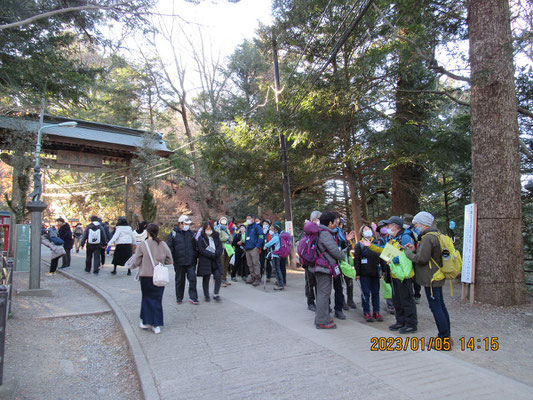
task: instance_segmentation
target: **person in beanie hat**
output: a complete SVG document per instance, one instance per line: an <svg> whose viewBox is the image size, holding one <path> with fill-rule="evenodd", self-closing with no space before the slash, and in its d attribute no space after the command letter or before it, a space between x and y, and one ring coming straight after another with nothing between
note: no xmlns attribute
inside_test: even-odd
<svg viewBox="0 0 533 400"><path fill-rule="evenodd" d="M420 242L417 248L412 245L407 245L405 249L405 255L413 262L415 270L415 278L418 284L424 287L429 306L433 314L438 331L438 337L444 339L449 339L450 345L454 345L451 339L451 328L449 315L444 302L442 290L445 280L431 281L436 268L442 267L442 252L439 240L437 234L428 234L439 232L434 225L434 216L427 212L423 211L415 215L413 219L413 225L420 230Z"/></svg>

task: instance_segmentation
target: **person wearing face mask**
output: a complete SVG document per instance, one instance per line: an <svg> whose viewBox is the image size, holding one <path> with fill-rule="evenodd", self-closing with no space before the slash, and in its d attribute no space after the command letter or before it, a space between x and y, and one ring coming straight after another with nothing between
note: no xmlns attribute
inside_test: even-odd
<svg viewBox="0 0 533 400"><path fill-rule="evenodd" d="M409 214L403 214L402 217L404 223L403 227L405 231L409 233L413 239L415 243L415 249L419 240L420 232L412 223L413 219L413 215ZM419 304L421 297L421 286L416 282L415 277L412 278L414 293L414 298L416 303Z"/></svg>
<svg viewBox="0 0 533 400"><path fill-rule="evenodd" d="M270 282L272 275L272 265L270 260L267 256L268 252L261 248L260 251L260 273L262 277L266 269L266 282ZM266 242L270 241L272 238L269 232L271 227L271 221L267 219L262 221L262 226L265 243Z"/></svg>
<svg viewBox="0 0 533 400"><path fill-rule="evenodd" d="M274 288L274 290L283 290L285 285L284 284L284 279L282 274L279 255L274 254L273 251L276 251L280 249L280 237L281 229L278 225L274 225L269 228L269 235L271 238L265 245L265 249L269 249L272 253L272 262L276 276L277 280L277 284Z"/></svg>
<svg viewBox="0 0 533 400"><path fill-rule="evenodd" d="M395 310L396 323L388 327L393 331L398 331L403 334L417 332L417 318L416 303L414 299L413 285L411 279L404 279L402 282L391 273L392 299ZM403 227L404 222L402 218L394 216L383 222L387 225L390 244L400 249L408 245L414 245L414 241L410 233L405 231ZM374 252L381 253L382 249L369 241L363 240L362 244ZM391 262L397 263L398 260L393 259Z"/></svg>
<svg viewBox="0 0 533 400"><path fill-rule="evenodd" d="M382 249L384 248L389 239L387 227L384 220L380 220L377 225L377 229L378 237L374 244ZM387 263L382 271L384 281L390 285L391 283L390 269ZM392 299L386 299L387 309L390 315L395 315L395 310Z"/></svg>
<svg viewBox="0 0 533 400"><path fill-rule="evenodd" d="M260 261L259 254L264 242L264 237L262 227L256 222L252 215L248 215L246 218L246 222L247 226L246 231L244 246L246 253L246 258L249 269L250 275L245 282L254 286L259 286L261 281L260 274Z"/></svg>
<svg viewBox="0 0 533 400"><path fill-rule="evenodd" d="M245 237L246 229L245 225L241 224L233 237L233 246L235 249L235 262L231 272L231 277L232 281L236 282L237 280L236 276L239 274L245 282L248 275L248 268L246 260L246 253L244 249L244 241Z"/></svg>
<svg viewBox="0 0 533 400"><path fill-rule="evenodd" d="M194 238L194 234L191 230L192 220L186 215L181 215L178 220L178 226L173 229L167 240L167 244L171 251L173 257L175 274L175 284L176 300L178 304L182 304L184 295L185 285L185 278L187 278L189 285L189 303L196 305L200 303L198 301L196 271L197 251L197 244Z"/></svg>
<svg viewBox="0 0 533 400"><path fill-rule="evenodd" d="M223 247L218 234L214 229L212 222L204 222L202 232L198 240L198 258L197 275L202 277L202 286L206 303L210 301L209 288L210 276L213 275L215 283L214 288L214 300L220 303L221 299L219 293L221 285L222 264L221 260L221 256L223 252Z"/></svg>
<svg viewBox="0 0 533 400"><path fill-rule="evenodd" d="M358 243L354 249L354 264L357 274L357 278L360 282L361 290L361 296L363 311L363 317L367 322L380 321L384 321L380 313L380 297L379 293L380 287L380 279L381 271L385 270L388 266L379 256L379 254ZM371 226L364 224L360 231L363 239L375 243L374 233ZM370 304L372 304L373 314L370 313Z"/></svg>
<svg viewBox="0 0 533 400"><path fill-rule="evenodd" d="M442 249L437 235L438 229L434 226L434 216L428 212L422 211L415 215L413 219L413 225L420 230L420 243L416 248L410 244L406 246L405 253L408 258L414 263L415 273L415 277L419 284L424 287L429 306L433 314L438 331L438 337L444 339L449 338L452 346L454 341L451 338L451 327L449 315L444 302L442 288L446 280L436 280L432 282L433 275L437 269L442 267Z"/></svg>
<svg viewBox="0 0 533 400"><path fill-rule="evenodd" d="M232 236L228 227L228 221L227 217L221 217L218 222L218 224L215 228L219 235L222 244L232 244ZM229 268L229 264L230 258L225 250L222 255L222 263L223 267L222 276L222 281L221 286L224 287L231 285L231 282L226 281Z"/></svg>

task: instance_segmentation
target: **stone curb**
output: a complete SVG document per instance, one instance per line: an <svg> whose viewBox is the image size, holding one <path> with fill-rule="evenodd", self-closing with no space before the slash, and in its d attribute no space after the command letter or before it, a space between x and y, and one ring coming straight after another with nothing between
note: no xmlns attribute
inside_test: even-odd
<svg viewBox="0 0 533 400"><path fill-rule="evenodd" d="M97 294L106 301L111 308L117 318L128 343L131 355L132 355L140 382L143 395L146 400L161 400L157 387L146 357L136 336L133 331L132 327L125 315L112 297L103 290L93 285L81 277L75 276L63 270L57 270L63 275L77 282Z"/></svg>

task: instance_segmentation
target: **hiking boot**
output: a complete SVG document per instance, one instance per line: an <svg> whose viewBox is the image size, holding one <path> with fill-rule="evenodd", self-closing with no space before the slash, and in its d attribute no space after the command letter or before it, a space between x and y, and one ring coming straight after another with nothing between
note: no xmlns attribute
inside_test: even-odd
<svg viewBox="0 0 533 400"><path fill-rule="evenodd" d="M348 306L353 309L356 309L357 307L354 301L353 300L349 300L348 302Z"/></svg>
<svg viewBox="0 0 533 400"><path fill-rule="evenodd" d="M374 321L371 315L369 314L371 313L364 313L363 316L365 320L365 321L369 322L373 322Z"/></svg>
<svg viewBox="0 0 533 400"><path fill-rule="evenodd" d="M255 280L254 279L250 277L251 278L249 278L245 280L246 284L251 284L255 283Z"/></svg>
<svg viewBox="0 0 533 400"><path fill-rule="evenodd" d="M344 303L343 306L343 310L347 311L348 309L349 311L349 307L347 303Z"/></svg>
<svg viewBox="0 0 533 400"><path fill-rule="evenodd" d="M184 302L181 300L177 300L177 304L180 305Z"/></svg>
<svg viewBox="0 0 533 400"><path fill-rule="evenodd" d="M346 317L342 311L335 311L335 318L342 320L345 320L346 318Z"/></svg>
<svg viewBox="0 0 533 400"><path fill-rule="evenodd" d="M394 324L390 326L389 325L389 330L393 331L397 331L404 327L404 325L399 323L396 323Z"/></svg>
<svg viewBox="0 0 533 400"><path fill-rule="evenodd" d="M271 281L270 277L269 279L268 277L266 280L267 283L270 283Z"/></svg>
<svg viewBox="0 0 533 400"><path fill-rule="evenodd" d="M275 285L274 290L284 290L284 287L282 286L276 286Z"/></svg>
<svg viewBox="0 0 533 400"><path fill-rule="evenodd" d="M251 284L255 287L255 286L259 286L261 283L261 281L260 280L256 280Z"/></svg>
<svg viewBox="0 0 533 400"><path fill-rule="evenodd" d="M415 296L414 299L416 304L419 304L421 300L421 296Z"/></svg>
<svg viewBox="0 0 533 400"><path fill-rule="evenodd" d="M194 304L192 305L197 305L199 304L198 300L189 299L189 301L188 299L189 303Z"/></svg>
<svg viewBox="0 0 533 400"><path fill-rule="evenodd" d="M110 272L112 275L116 275L117 271L115 270L114 270Z"/></svg>
<svg viewBox="0 0 533 400"><path fill-rule="evenodd" d="M326 324L315 324L316 329L336 329L336 324L333 322L331 321Z"/></svg>
<svg viewBox="0 0 533 400"><path fill-rule="evenodd" d="M404 334L412 333L417 332L417 327L403 326L399 331L399 333Z"/></svg>
<svg viewBox="0 0 533 400"><path fill-rule="evenodd" d="M220 302L221 301L221 297L218 295L214 295L213 299L217 302Z"/></svg>
<svg viewBox="0 0 533 400"><path fill-rule="evenodd" d="M315 312L316 312L316 305L314 304L308 304L308 310Z"/></svg>
<svg viewBox="0 0 533 400"><path fill-rule="evenodd" d="M237 278L236 277L232 277L231 279L233 282L237 282Z"/></svg>
<svg viewBox="0 0 533 400"><path fill-rule="evenodd" d="M210 297L208 296L205 297L205 302L210 302Z"/></svg>
<svg viewBox="0 0 533 400"><path fill-rule="evenodd" d="M373 316L373 318L377 321L381 321L379 322L383 321L383 319L382 315L378 312L374 312L372 316Z"/></svg>
<svg viewBox="0 0 533 400"><path fill-rule="evenodd" d="M152 330L154 334L158 334L161 333L161 328L158 326L154 326L153 325Z"/></svg>

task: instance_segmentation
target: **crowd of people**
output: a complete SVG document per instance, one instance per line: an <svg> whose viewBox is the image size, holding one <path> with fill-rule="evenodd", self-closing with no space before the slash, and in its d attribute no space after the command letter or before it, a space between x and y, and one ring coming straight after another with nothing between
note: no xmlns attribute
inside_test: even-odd
<svg viewBox="0 0 533 400"><path fill-rule="evenodd" d="M352 261L361 290L361 300L364 319L369 322L384 320L380 312L380 294L381 280L390 286L392 294L390 301L387 305L389 312L395 316L395 323L389 326L390 330L404 334L415 333L418 327L417 306L419 302L421 287L423 287L437 326L439 338L448 339L452 346L450 319L443 299L442 288L445 279L435 280L434 273L442 267L442 251L434 218L430 213L423 211L413 216L406 216L406 220L397 216L371 224L363 224L359 233L359 240L354 243L355 233L344 234L342 217L338 213L314 211L305 225L301 240L305 238L311 245L315 234L316 253L309 263L305 253L300 258L306 271L306 293L309 309L315 312L315 325L317 329L333 329L337 326L331 315L331 291L334 290L334 317L338 319L346 319L342 309L354 308L353 299L353 280L332 268L344 262ZM412 263L413 267L411 274L404 278L397 277L390 266L400 264L399 255L386 262L380 255L387 244L403 252ZM347 296L345 302L342 279L345 283Z"/></svg>
<svg viewBox="0 0 533 400"><path fill-rule="evenodd" d="M91 217L91 222L84 230L79 223L72 232L68 223L62 218L57 219L58 229L51 227L43 233L43 242L51 248L54 256L50 268L50 275L55 273L60 257L63 261L62 269L70 267L70 250L86 247L85 272L98 274L105 261L105 254L114 246L111 274L116 275L118 266L128 266L127 275L131 275L131 269L138 268L142 294L140 327L159 333L163 322L162 298L164 287L155 286L151 281L155 263L173 264L175 273L175 292L177 305L184 302L186 280L188 283L188 303L199 305L197 278L201 276L204 302L211 302L210 281L212 276L214 281L213 300L221 302L220 290L241 278L245 283L256 286L275 278L274 290L281 291L285 289L287 260L292 246L298 247L299 265L305 269L305 293L308 309L315 312L315 328L320 329L335 329L335 319L346 319L344 311L357 308L354 298L354 280L360 285L363 318L368 322L382 322L380 289L387 284L393 294L386 299L386 310L395 316L395 323L389 326L390 330L405 334L417 332L417 306L423 286L441 338L450 338L450 320L442 295L443 280L434 282L431 262L442 265L441 249L435 231L433 215L422 211L415 216L393 217L375 223L363 224L359 232L344 233L345 221L339 213L330 211L313 211L296 243L289 234L282 229L282 224L248 215L242 225L224 216L217 221L206 221L195 232L192 228L193 222L188 215L179 216L177 225L168 236L166 241L159 240L159 226L140 222L136 230L132 229L124 217L119 217L113 232L96 216ZM399 263L398 256L387 262L379 256L388 243L401 251L413 262L414 268L408 279L399 279L389 266ZM343 261L355 269L354 277L338 268ZM333 290L333 310L330 304Z"/></svg>

